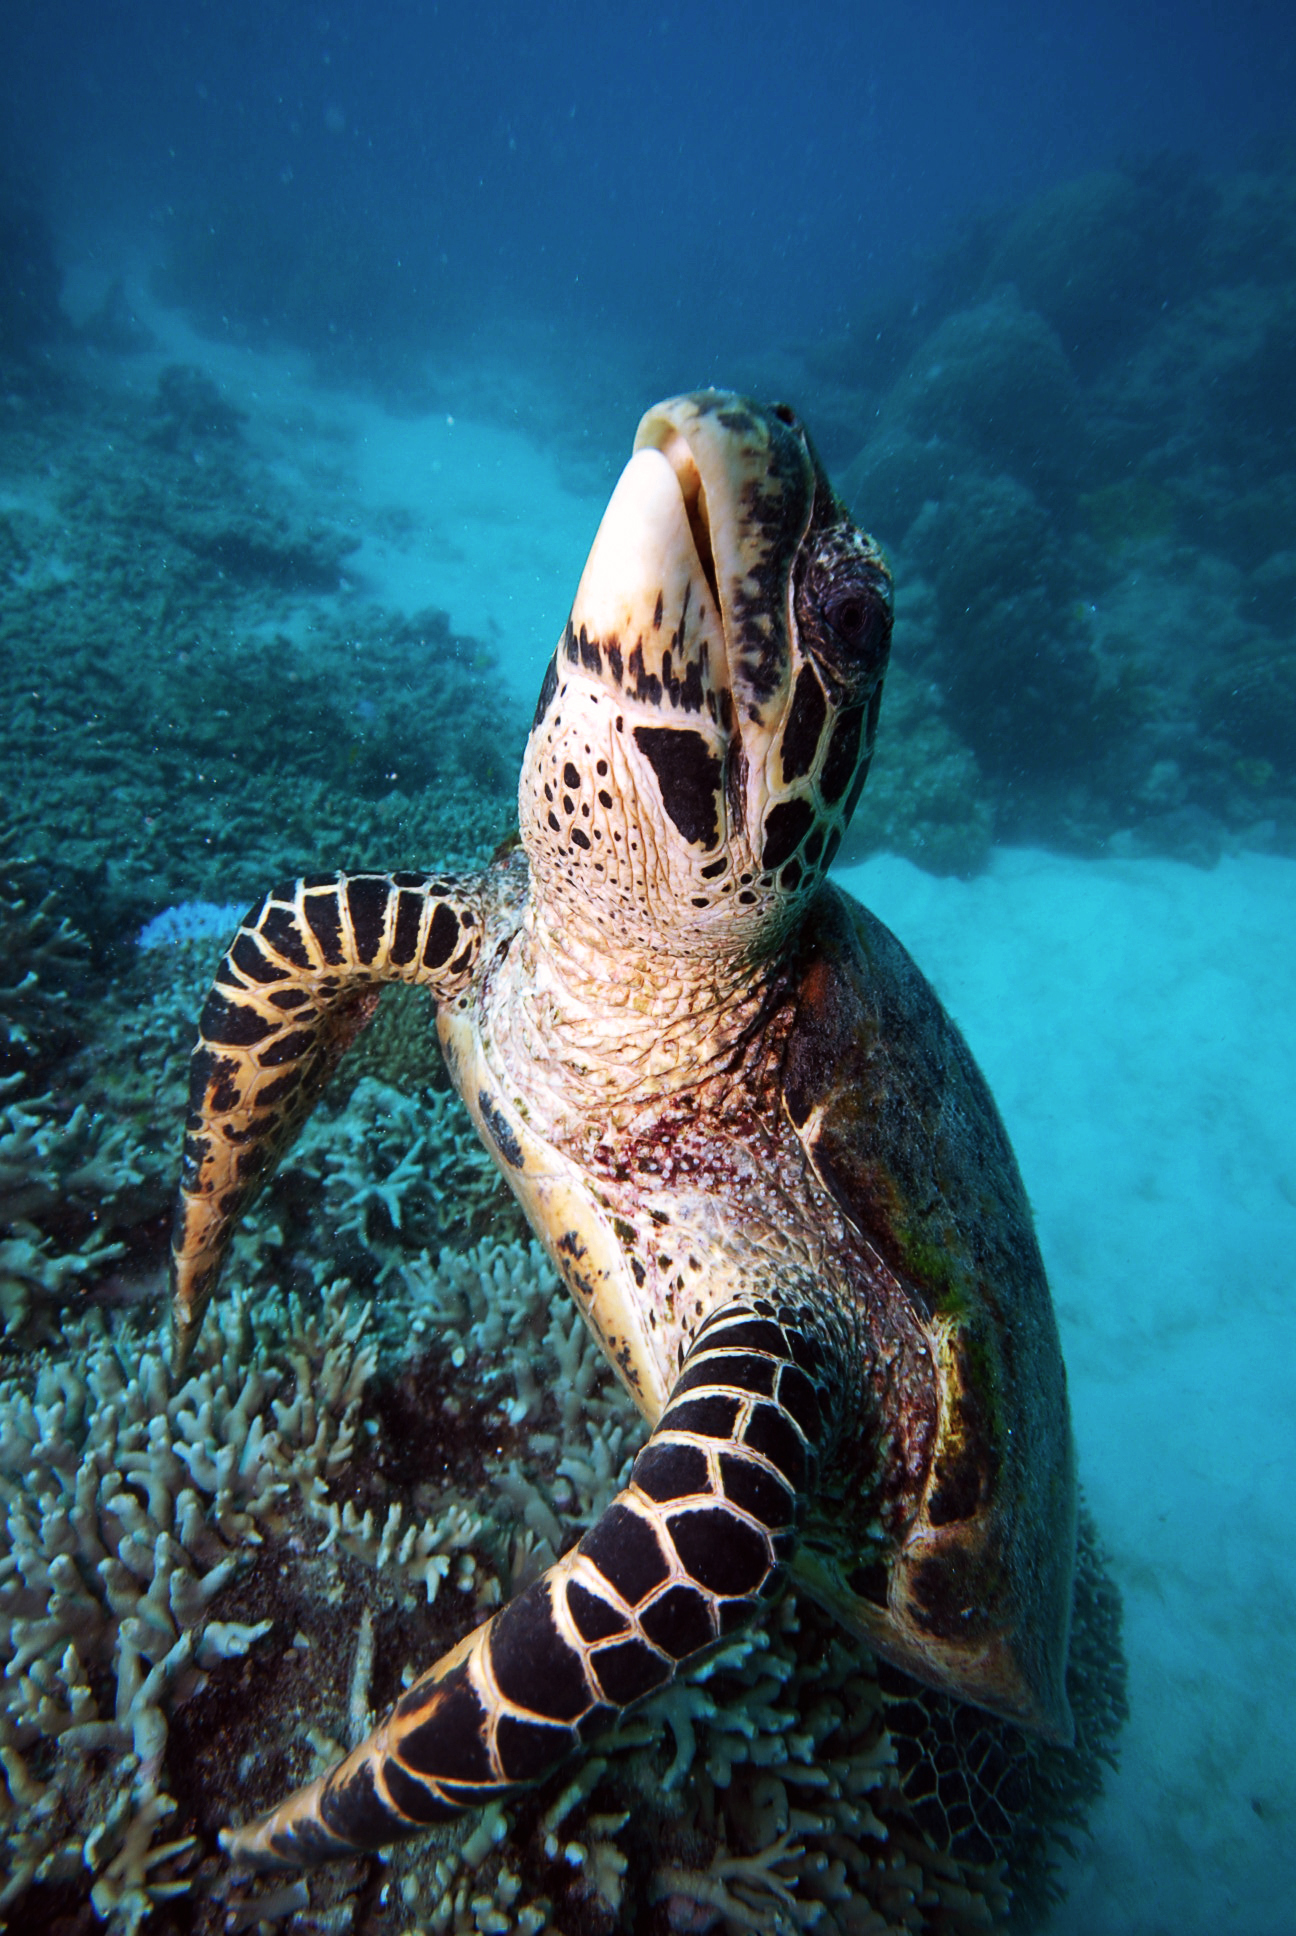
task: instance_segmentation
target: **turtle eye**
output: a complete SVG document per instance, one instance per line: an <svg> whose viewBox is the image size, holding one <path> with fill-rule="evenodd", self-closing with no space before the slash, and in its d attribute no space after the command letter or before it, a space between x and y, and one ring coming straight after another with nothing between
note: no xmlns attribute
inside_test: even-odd
<svg viewBox="0 0 1296 1936"><path fill-rule="evenodd" d="M886 644L889 626L889 614L874 585L855 581L842 585L831 592L824 601L823 615L837 638L854 659L865 660Z"/></svg>

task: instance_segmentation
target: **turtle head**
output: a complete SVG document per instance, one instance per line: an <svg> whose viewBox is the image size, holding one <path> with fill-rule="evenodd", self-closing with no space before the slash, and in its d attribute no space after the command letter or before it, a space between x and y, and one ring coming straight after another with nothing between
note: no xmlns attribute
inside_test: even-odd
<svg viewBox="0 0 1296 1936"><path fill-rule="evenodd" d="M853 525L834 493L804 430L792 410L710 390L670 400L647 412L596 536L565 631L545 676L522 773L518 811L537 894L556 909L575 903L614 939L695 955L775 946L834 858L868 770L889 648L892 610L890 577L878 547Z"/></svg>

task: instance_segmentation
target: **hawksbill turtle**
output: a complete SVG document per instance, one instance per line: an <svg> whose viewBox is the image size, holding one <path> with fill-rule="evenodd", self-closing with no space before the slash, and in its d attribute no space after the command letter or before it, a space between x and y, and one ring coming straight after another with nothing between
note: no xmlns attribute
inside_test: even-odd
<svg viewBox="0 0 1296 1936"><path fill-rule="evenodd" d="M850 521L795 413L713 390L662 402L643 417L540 691L519 784L520 842L471 878L416 872L309 875L273 889L238 928L201 1013L172 1252L176 1361L184 1362L237 1221L390 981L429 989L447 1069L485 1144L651 1432L625 1488L574 1548L413 1683L361 1747L261 1818L221 1836L227 1851L253 1866L293 1866L380 1845L542 1780L607 1724L753 1616L787 1574L880 1655L921 1681L1060 1743L1072 1735L1065 1679L1078 1511L1066 1383L1053 1309L1017 1165L987 1086L939 1000L896 938L826 877L870 766L892 628L892 583L880 549Z"/></svg>

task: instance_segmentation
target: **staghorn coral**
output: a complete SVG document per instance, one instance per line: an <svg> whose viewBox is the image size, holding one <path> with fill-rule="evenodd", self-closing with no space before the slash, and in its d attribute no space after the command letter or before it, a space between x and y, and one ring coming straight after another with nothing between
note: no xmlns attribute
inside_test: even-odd
<svg viewBox="0 0 1296 1936"><path fill-rule="evenodd" d="M443 1585L471 1621L551 1559L605 1504L641 1434L619 1411L599 1450L560 1461L561 1433L520 1434L519 1390L527 1392L539 1426L556 1424L546 1395L570 1379L568 1409L585 1404L591 1439L609 1414L606 1370L579 1321L552 1309L556 1282L535 1246L489 1244L419 1270L421 1319L404 1338L406 1387L373 1388L380 1353L369 1312L338 1282L306 1304L294 1294L234 1301L205 1335L190 1375L177 1387L167 1372L160 1331L125 1314L95 1312L66 1326L62 1352L32 1352L0 1387L0 1647L5 1663L0 1749L7 1784L0 1833L10 1879L2 1907L37 1889L37 1901L72 1900L81 1882L114 1929L128 1929L191 1882L193 1837L172 1832L193 1813L191 1754L204 1687L224 1719L219 1671L272 1634L280 1655L267 1670L287 1722L280 1744L273 1720L261 1742L325 1754L354 1731L368 1712L377 1620L385 1699L393 1692L392 1636L421 1659L446 1643ZM468 1446L499 1437L498 1486L486 1512L430 1448L461 1426ZM357 1631L363 1634L335 1715L319 1682L320 1648L345 1659ZM442 1360L483 1355L465 1374L476 1402L434 1398ZM222 1778L203 1794L207 1825L241 1804L219 1741ZM433 1324L442 1330L436 1363L428 1364L426 1338ZM419 1479L398 1489L386 1474L415 1468ZM256 1754L270 1783L280 1778L275 1760ZM179 1713L182 1749L168 1746Z"/></svg>
<svg viewBox="0 0 1296 1936"><path fill-rule="evenodd" d="M940 692L945 723L975 754L981 809L988 806L1001 836L1123 852L1172 854L1208 864L1234 844L1287 852L1296 844L1296 603L1285 559L1296 514L1296 468L1291 437L1296 300L1296 185L1290 165L1216 177L1164 157L1057 185L1022 208L977 218L903 302L899 290L828 354L813 354L830 404L844 382L857 399L854 450L843 434L841 485L858 516L895 546L901 593L916 567L937 594L936 622L914 662L897 632L896 670L909 663ZM1173 768L1175 799L1163 798Z"/></svg>
<svg viewBox="0 0 1296 1936"><path fill-rule="evenodd" d="M13 826L0 830L0 1080L37 1073L51 1064L74 1038L74 996L85 979L89 953L87 942L59 905L47 872L25 849L24 833Z"/></svg>
<svg viewBox="0 0 1296 1936"><path fill-rule="evenodd" d="M406 1257L373 1311L335 1282L316 1294L235 1296L204 1332L191 1373L177 1388L168 1377L158 1329L130 1312L94 1312L70 1325L63 1352L31 1352L1 1386L0 1635L6 1650L0 1824L12 1905L37 1918L89 1896L111 1930L246 1928L294 1915L294 1927L381 1932L635 1927L649 1913L673 1929L973 1930L1002 1922L1014 1890L1032 1901L1046 1888L1051 1843L1079 1823L1119 1723L1122 1699L1116 1611L1087 1546L1071 1681L1083 1738L1074 1757L1036 1748L978 1716L1007 1765L1034 1784L1002 1850L951 1848L949 1806L926 1783L940 1729L957 1710L877 1665L815 1609L788 1594L764 1628L742 1635L603 1739L569 1781L395 1851L376 1895L353 1864L289 1885L249 1888L210 1854L215 1826L310 1773L352 1740L412 1673L573 1542L621 1482L643 1430L536 1246L485 1240L469 1250Z"/></svg>

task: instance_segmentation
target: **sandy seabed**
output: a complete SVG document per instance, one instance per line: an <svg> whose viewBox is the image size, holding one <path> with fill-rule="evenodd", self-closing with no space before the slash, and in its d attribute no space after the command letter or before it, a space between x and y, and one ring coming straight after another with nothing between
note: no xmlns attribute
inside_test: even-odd
<svg viewBox="0 0 1296 1936"><path fill-rule="evenodd" d="M882 856L839 876L912 950L965 1032L993 1087L1021 1161L1058 1307L1084 1482L1124 1597L1132 1711L1121 1758L1053 1926L1057 1932L1139 1932L1141 1936L1280 1936L1296 1927L1296 1545L1290 1510L1296 1370L1296 863L1254 855L1226 859L1211 873L1167 860L1081 861L1033 850L998 850L989 871L971 882L933 879L902 860Z"/></svg>

